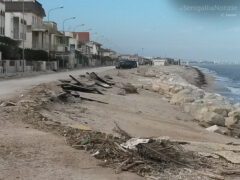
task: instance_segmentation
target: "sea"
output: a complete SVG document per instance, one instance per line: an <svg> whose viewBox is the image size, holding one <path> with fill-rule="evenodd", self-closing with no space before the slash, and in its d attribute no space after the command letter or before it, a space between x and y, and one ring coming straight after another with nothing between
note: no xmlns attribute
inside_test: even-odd
<svg viewBox="0 0 240 180"><path fill-rule="evenodd" d="M198 65L193 65L196 67L202 71L202 72L207 73L215 77L217 85L216 87L217 88L213 90L217 92L216 93L220 94L226 97L235 103L240 104L240 65L219 64L218 64L196 64Z"/></svg>

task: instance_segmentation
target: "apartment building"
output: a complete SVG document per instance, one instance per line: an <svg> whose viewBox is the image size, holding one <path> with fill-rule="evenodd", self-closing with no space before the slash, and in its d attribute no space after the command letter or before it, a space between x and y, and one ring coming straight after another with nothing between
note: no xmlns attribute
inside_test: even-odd
<svg viewBox="0 0 240 180"><path fill-rule="evenodd" d="M48 50L48 34L47 30L43 25L43 19L46 15L45 16L45 11L42 6L38 1L34 0L5 0L5 5L6 9L5 16L5 28L6 36L7 36L15 40L17 40L21 41L20 47L21 45L22 47L22 43L24 40L25 48L28 48L38 50Z"/></svg>
<svg viewBox="0 0 240 180"><path fill-rule="evenodd" d="M57 54L65 52L65 51L64 34L58 30L57 24L54 22L45 22L43 23L45 27L49 32L49 47L48 51L49 51L51 56L53 57Z"/></svg>

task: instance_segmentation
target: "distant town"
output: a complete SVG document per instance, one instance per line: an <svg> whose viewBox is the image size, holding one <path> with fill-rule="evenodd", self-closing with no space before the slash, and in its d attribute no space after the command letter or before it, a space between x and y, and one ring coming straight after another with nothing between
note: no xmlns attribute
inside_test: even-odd
<svg viewBox="0 0 240 180"><path fill-rule="evenodd" d="M129 60L136 61L140 65L157 65L180 64L198 63L213 64L215 62L207 61L186 61L172 58L152 57L144 57L137 54L121 54L112 49L104 48L104 44L91 40L96 33L92 33L91 30L82 32L74 31L65 31L65 22L76 19L73 17L67 18L63 20L63 29L59 30L58 24L51 21L50 15L55 10L63 8L64 7L57 7L49 10L47 14L41 4L35 0L22 1L12 0L0 0L0 60L0 75L15 74L24 72L45 71L57 71L63 69L72 69L86 67L109 66L115 65L119 60ZM49 21L43 21L46 16ZM83 26L84 24L78 25Z"/></svg>

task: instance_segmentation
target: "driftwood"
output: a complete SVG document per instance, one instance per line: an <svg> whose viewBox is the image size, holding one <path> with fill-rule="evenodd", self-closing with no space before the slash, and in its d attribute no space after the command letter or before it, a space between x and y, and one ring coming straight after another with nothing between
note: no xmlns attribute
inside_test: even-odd
<svg viewBox="0 0 240 180"><path fill-rule="evenodd" d="M84 86L81 82L71 75L68 76L75 81L78 85Z"/></svg>
<svg viewBox="0 0 240 180"><path fill-rule="evenodd" d="M224 170L219 174L224 175L240 175L240 170Z"/></svg>
<svg viewBox="0 0 240 180"><path fill-rule="evenodd" d="M103 83L97 80L94 80L95 84L101 87L106 88L111 88L111 86L105 83Z"/></svg>
<svg viewBox="0 0 240 180"><path fill-rule="evenodd" d="M68 94L76 98L79 98L86 101L95 102L103 104L107 104L109 103L105 102L89 98L83 97L77 92L74 93L74 92L67 90L65 92L58 95L58 99L59 98L62 96L66 96Z"/></svg>
<svg viewBox="0 0 240 180"><path fill-rule="evenodd" d="M92 72L93 73L88 74L91 78L97 80L110 86L115 84L116 83L110 82L98 76L96 73Z"/></svg>
<svg viewBox="0 0 240 180"><path fill-rule="evenodd" d="M212 179L220 180L224 180L225 178L222 176L210 173L204 172L198 172L198 174L204 176L208 177Z"/></svg>
<svg viewBox="0 0 240 180"><path fill-rule="evenodd" d="M83 100L90 101L91 102L95 102L103 104L109 104L107 102L103 102L98 100L87 98L83 97L79 97Z"/></svg>
<svg viewBox="0 0 240 180"><path fill-rule="evenodd" d="M93 93L95 92L99 94L103 94L102 92L95 88L86 87L84 86L76 85L68 83L64 83L66 84L61 84L62 89L65 90L78 91L80 92Z"/></svg>
<svg viewBox="0 0 240 180"><path fill-rule="evenodd" d="M71 80L64 80L60 79L57 81L60 81L62 83L71 83Z"/></svg>

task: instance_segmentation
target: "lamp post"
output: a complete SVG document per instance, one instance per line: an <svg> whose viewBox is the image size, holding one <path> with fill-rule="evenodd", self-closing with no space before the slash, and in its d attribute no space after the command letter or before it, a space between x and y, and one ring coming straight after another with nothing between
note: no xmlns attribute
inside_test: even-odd
<svg viewBox="0 0 240 180"><path fill-rule="evenodd" d="M51 42L50 32L49 31L50 31L50 27L48 26L48 47L49 45L48 50L48 62L50 57ZM50 14L51 12L59 9L63 9L65 7L62 6L60 7L53 8L48 11L48 23L50 23Z"/></svg>
<svg viewBox="0 0 240 180"><path fill-rule="evenodd" d="M73 17L65 19L63 21L63 27L64 39L64 43L66 43L65 40L66 42L65 35L65 22L67 21L76 19L76 17Z"/></svg>
<svg viewBox="0 0 240 180"><path fill-rule="evenodd" d="M65 8L62 6L60 7L53 8L48 11L48 23L50 20L50 13L55 10L61 9Z"/></svg>
<svg viewBox="0 0 240 180"><path fill-rule="evenodd" d="M76 29L80 27L85 26L85 24L81 24L79 25L78 25L73 28L73 32L76 32Z"/></svg>
<svg viewBox="0 0 240 180"><path fill-rule="evenodd" d="M90 28L85 30L83 31L85 32L92 31L92 28Z"/></svg>
<svg viewBox="0 0 240 180"><path fill-rule="evenodd" d="M23 18L23 28L22 43L22 67L23 65L22 69L23 73L25 70L25 66L24 68L25 64L24 62L25 60L25 41L24 43L25 39L25 4L24 0L23 0L22 4L23 10L22 8Z"/></svg>
<svg viewBox="0 0 240 180"><path fill-rule="evenodd" d="M70 18L64 19L63 22L63 32L65 35L65 22L67 21L76 19L76 17L72 17Z"/></svg>
<svg viewBox="0 0 240 180"><path fill-rule="evenodd" d="M65 19L63 21L63 30L64 36L64 40L65 50L66 48L66 43L65 30L65 22L67 21L76 19L76 17L73 17Z"/></svg>

